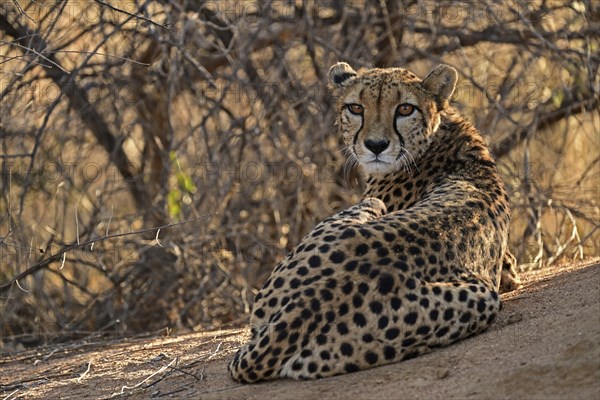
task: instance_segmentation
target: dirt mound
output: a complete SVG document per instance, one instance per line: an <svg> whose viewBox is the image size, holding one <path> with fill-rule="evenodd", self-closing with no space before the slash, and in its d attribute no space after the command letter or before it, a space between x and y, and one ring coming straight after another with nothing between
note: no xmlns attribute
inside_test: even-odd
<svg viewBox="0 0 600 400"><path fill-rule="evenodd" d="M0 357L0 392L5 399L26 398L107 398L123 395L128 398L195 398L212 399L317 398L321 400L337 398L371 399L412 398L444 399L455 398L599 399L600 394L600 259L523 275L524 288L504 296L504 307L497 322L485 333L412 360L370 370L317 381L298 381L283 380L253 385L241 385L229 380L225 367L235 350L247 337L245 329L191 334L174 337L74 344L38 349Z"/></svg>

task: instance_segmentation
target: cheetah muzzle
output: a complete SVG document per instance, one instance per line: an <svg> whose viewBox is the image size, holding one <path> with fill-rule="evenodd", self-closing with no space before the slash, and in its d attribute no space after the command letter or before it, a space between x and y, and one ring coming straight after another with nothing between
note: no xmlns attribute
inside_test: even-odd
<svg viewBox="0 0 600 400"><path fill-rule="evenodd" d="M507 195L493 158L478 131L448 105L457 81L457 70L445 65L438 66L423 80L401 68L371 69L359 74L346 63L337 63L329 71L329 85L336 102L339 129L351 156L365 171L367 187L363 201L321 222L274 270L256 297L251 318L252 338L237 353L228 367L233 380L247 383L283 377L313 379L370 368L410 358L483 331L494 321L500 309L499 288L513 289L518 286L513 257L508 253L509 205Z"/></svg>

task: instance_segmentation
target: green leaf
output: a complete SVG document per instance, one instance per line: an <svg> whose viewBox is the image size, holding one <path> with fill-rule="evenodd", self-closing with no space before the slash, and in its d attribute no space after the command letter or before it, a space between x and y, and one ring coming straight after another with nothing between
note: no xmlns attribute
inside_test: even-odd
<svg viewBox="0 0 600 400"><path fill-rule="evenodd" d="M173 190L169 191L167 198L167 205L169 214L173 219L177 219L181 216L182 210L182 193L178 188Z"/></svg>

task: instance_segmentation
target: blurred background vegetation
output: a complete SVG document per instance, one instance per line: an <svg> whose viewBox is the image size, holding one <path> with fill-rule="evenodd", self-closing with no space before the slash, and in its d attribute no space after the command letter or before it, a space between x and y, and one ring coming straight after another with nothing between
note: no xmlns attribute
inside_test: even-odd
<svg viewBox="0 0 600 400"><path fill-rule="evenodd" d="M318 221L360 200L362 185L359 171L345 171L341 137L337 136L324 76L330 65L342 59L357 68L402 66L422 76L441 61L457 67L461 74L453 104L478 125L492 147L510 193L513 219L510 245L523 270L600 255L600 132L599 91L600 3L594 0L422 1L298 1L49 1L0 2L0 317L1 341L31 345L83 337L211 328L244 322L254 294L275 265Z"/></svg>

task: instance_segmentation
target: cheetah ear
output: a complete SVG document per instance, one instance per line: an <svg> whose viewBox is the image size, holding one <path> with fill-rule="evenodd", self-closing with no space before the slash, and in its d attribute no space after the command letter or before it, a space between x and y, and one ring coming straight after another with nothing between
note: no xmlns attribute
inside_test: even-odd
<svg viewBox="0 0 600 400"><path fill-rule="evenodd" d="M328 75L330 87L334 90L343 86L357 76L357 72L348 64L344 62L338 62L330 68Z"/></svg>
<svg viewBox="0 0 600 400"><path fill-rule="evenodd" d="M439 111L444 108L445 108L455 89L458 77L458 74L455 68L444 64L441 64L431 71L427 77L422 81L422 85L425 89L433 94Z"/></svg>

